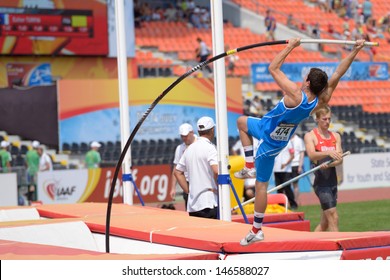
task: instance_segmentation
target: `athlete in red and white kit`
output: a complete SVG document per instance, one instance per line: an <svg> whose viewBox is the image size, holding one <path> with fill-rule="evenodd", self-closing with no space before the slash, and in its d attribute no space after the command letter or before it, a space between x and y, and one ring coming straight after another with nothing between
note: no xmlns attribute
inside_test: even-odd
<svg viewBox="0 0 390 280"><path fill-rule="evenodd" d="M324 162L332 159L335 153L342 154L341 139L340 134L330 131L329 127L331 119L331 109L327 106L325 106L315 112L317 127L305 134L304 139L307 153L311 161L314 166L323 165L314 174L315 177L313 185L314 190L320 202L322 210L320 223L315 229L315 231L339 231L338 226L338 214L336 209L337 203L337 195L338 191L337 186L338 183L336 171L336 166L342 164L342 159L336 160L330 164L324 164Z"/></svg>

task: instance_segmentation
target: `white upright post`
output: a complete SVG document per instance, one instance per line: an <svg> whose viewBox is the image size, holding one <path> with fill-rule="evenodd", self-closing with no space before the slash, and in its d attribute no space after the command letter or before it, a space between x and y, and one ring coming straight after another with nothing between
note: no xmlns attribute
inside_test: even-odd
<svg viewBox="0 0 390 280"><path fill-rule="evenodd" d="M229 173L228 167L229 165L228 137L227 122L226 85L225 66L225 60L218 60L213 63L214 73L215 103L216 115L217 141L219 168L219 178L222 178L223 183L219 182L219 214L221 220L231 221L230 190L230 186L225 180ZM219 54L224 52L223 16L222 4L222 0L213 0L211 7L211 24L213 43L213 49L214 55Z"/></svg>
<svg viewBox="0 0 390 280"><path fill-rule="evenodd" d="M124 21L124 0L115 0L116 33L117 37L117 51L118 73L120 104L120 117L121 139L122 151L130 135L129 107L128 94L128 74L127 70L126 37ZM124 157L122 169L123 195L123 203L131 205L133 204L133 187L131 179L130 181L131 169L131 146Z"/></svg>

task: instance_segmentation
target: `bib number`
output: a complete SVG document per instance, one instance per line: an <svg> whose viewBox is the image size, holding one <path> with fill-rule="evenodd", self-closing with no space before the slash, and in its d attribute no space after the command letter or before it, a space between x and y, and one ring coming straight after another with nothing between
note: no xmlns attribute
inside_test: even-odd
<svg viewBox="0 0 390 280"><path fill-rule="evenodd" d="M273 140L282 141L288 141L290 138L290 136L295 126L296 125L290 124L284 124L282 123L278 125L270 135L270 136Z"/></svg>

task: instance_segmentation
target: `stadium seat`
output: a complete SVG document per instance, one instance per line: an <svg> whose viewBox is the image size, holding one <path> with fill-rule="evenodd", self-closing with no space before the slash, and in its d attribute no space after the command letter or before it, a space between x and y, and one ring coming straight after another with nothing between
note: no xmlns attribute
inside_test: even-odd
<svg viewBox="0 0 390 280"><path fill-rule="evenodd" d="M283 204L285 208L285 212L289 211L288 210L288 199L286 195L281 193L277 193L273 194L268 194L267 197L267 204Z"/></svg>

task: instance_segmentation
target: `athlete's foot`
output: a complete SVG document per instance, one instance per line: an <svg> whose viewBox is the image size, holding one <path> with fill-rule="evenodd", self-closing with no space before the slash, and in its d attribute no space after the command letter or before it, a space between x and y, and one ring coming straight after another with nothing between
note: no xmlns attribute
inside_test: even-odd
<svg viewBox="0 0 390 280"><path fill-rule="evenodd" d="M240 241L240 245L245 246L252 244L252 243L264 240L264 235L262 231L263 230L259 230L256 234L251 231L253 230L250 230L248 234Z"/></svg>
<svg viewBox="0 0 390 280"><path fill-rule="evenodd" d="M255 168L249 168L245 167L239 171L235 172L234 175L237 178L242 179L255 178L256 176L256 172Z"/></svg>

